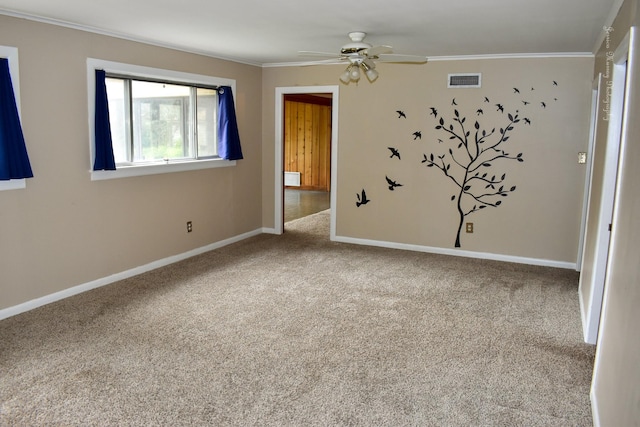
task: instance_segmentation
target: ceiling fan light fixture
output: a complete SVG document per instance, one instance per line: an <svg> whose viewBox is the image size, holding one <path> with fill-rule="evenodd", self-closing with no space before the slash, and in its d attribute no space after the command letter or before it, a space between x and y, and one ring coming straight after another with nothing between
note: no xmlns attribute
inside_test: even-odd
<svg viewBox="0 0 640 427"><path fill-rule="evenodd" d="M370 82L373 82L378 78L379 74L374 68L374 65L373 67L368 65L366 61L362 61L361 65L365 72L365 74Z"/></svg>
<svg viewBox="0 0 640 427"><path fill-rule="evenodd" d="M360 78L360 70L357 64L355 64L349 67L351 68L350 72L350 76L352 82L353 81L357 82Z"/></svg>
<svg viewBox="0 0 640 427"><path fill-rule="evenodd" d="M351 77L350 72L351 74L351 69L352 65L351 65L340 75L340 79L343 83L348 84L350 81Z"/></svg>

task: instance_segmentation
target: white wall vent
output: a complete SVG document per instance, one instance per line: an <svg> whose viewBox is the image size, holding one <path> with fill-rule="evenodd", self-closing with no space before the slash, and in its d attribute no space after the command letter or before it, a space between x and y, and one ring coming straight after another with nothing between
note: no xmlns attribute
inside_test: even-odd
<svg viewBox="0 0 640 427"><path fill-rule="evenodd" d="M481 73L467 73L465 74L448 74L448 88L481 88Z"/></svg>
<svg viewBox="0 0 640 427"><path fill-rule="evenodd" d="M285 171L284 174L284 185L287 186L300 187L301 185L301 176L300 172L289 172Z"/></svg>

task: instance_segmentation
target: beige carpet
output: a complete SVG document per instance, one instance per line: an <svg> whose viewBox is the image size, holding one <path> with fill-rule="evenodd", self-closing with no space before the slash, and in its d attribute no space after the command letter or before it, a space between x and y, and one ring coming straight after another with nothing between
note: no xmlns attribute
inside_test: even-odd
<svg viewBox="0 0 640 427"><path fill-rule="evenodd" d="M224 426L228 425L291 426L326 425L451 426L592 426L588 393L595 348L581 343L576 272L328 242L328 211L288 223L284 236L263 235L124 281L86 293L0 322L0 425L167 425Z"/></svg>

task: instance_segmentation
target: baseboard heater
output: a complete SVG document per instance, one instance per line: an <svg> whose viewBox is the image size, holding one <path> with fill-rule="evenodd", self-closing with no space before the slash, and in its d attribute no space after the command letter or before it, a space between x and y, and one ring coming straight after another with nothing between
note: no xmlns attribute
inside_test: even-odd
<svg viewBox="0 0 640 427"><path fill-rule="evenodd" d="M300 187L300 172L284 172L284 186Z"/></svg>

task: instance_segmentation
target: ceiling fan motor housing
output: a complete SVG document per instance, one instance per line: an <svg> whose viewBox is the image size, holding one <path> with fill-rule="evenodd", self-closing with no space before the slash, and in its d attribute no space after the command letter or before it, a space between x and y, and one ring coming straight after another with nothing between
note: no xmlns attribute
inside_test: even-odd
<svg viewBox="0 0 640 427"><path fill-rule="evenodd" d="M343 46L341 50L341 54L346 55L357 53L361 51L373 47L370 44L363 42L364 37L365 39L366 33L357 31L355 32L351 32L348 34L352 42L347 44Z"/></svg>

